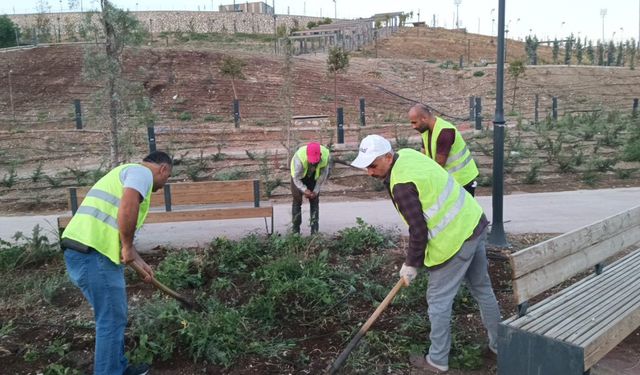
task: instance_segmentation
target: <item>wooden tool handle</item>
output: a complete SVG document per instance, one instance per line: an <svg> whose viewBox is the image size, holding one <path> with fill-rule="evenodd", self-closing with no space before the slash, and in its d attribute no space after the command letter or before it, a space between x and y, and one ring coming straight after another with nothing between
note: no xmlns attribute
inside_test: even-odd
<svg viewBox="0 0 640 375"><path fill-rule="evenodd" d="M408 285L408 284L402 276L382 302L357 333L352 339L347 346L328 370L327 373L332 375L337 373L337 372L345 361L352 350L356 347L360 340L366 333L367 331L391 302L402 287Z"/></svg>
<svg viewBox="0 0 640 375"><path fill-rule="evenodd" d="M192 306L194 303L182 295L171 289L159 281L153 276L151 281L154 286L166 294L187 305ZM134 262L127 264L135 271L136 271L139 275L145 273L140 266Z"/></svg>

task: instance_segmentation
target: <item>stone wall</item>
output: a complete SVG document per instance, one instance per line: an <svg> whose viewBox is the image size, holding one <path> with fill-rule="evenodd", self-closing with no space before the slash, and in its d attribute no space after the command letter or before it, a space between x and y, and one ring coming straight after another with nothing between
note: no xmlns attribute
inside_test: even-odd
<svg viewBox="0 0 640 375"><path fill-rule="evenodd" d="M201 11L140 11L131 13L140 20L143 25L154 34L166 31L173 32L185 32L208 33L214 32L272 34L274 30L274 19L271 15L252 13L241 13ZM68 39L67 35L71 32L78 33L81 25L88 13L56 13L34 14L8 15L10 19L20 27L24 36L26 30L32 30L39 25L48 24L50 33L54 41L59 29L63 40ZM321 18L315 17L288 15L277 15L276 20L278 26L285 24L289 28L305 28L308 22L321 20ZM92 19L96 24L99 18L95 14Z"/></svg>

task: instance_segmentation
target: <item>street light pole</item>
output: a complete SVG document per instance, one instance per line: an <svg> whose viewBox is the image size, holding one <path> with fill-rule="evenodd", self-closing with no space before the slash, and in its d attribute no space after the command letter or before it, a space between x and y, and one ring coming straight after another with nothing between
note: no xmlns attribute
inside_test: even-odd
<svg viewBox="0 0 640 375"><path fill-rule="evenodd" d="M493 177L492 200L492 226L489 238L489 243L499 246L508 246L504 232L503 213L504 153L504 128L505 124L503 107L504 93L504 66L505 58L504 44L505 40L504 36L505 26L505 0L499 0L498 21L497 65L496 70L496 102L495 115L493 123L494 139L493 147L494 151L493 156Z"/></svg>
<svg viewBox="0 0 640 375"><path fill-rule="evenodd" d="M460 5L462 0L454 0L454 4L456 5L456 29L459 29L459 5Z"/></svg>
<svg viewBox="0 0 640 375"><path fill-rule="evenodd" d="M333 0L334 4L334 17L337 21L337 4L336 0Z"/></svg>
<svg viewBox="0 0 640 375"><path fill-rule="evenodd" d="M604 8L600 10L600 14L602 18L602 39L603 45L605 41L604 24L604 19L607 13L607 9L605 8Z"/></svg>

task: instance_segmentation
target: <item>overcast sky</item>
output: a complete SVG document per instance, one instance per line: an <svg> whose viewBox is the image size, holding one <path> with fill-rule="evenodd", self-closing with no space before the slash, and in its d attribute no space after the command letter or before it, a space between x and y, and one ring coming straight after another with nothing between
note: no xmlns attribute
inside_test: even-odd
<svg viewBox="0 0 640 375"><path fill-rule="evenodd" d="M510 30L508 37L523 37L532 33L543 39L566 36L572 32L576 35L596 40L603 37L603 18L600 11L606 9L604 20L604 39L618 41L631 38L638 39L640 24L640 0L506 0L506 11L505 22ZM434 1L405 0L399 1L377 0L332 0L275 0L276 13L315 16L334 17L336 10L338 18L351 18L368 17L376 13L405 11L414 13L413 21L417 21L420 12L420 21L426 21L430 24L435 14L437 25L450 28L456 24L456 0ZM460 4L458 18L459 25L474 33L491 34L497 32L498 0L457 0ZM234 1L206 0L112 0L116 6L131 10L208 10L217 9L220 4L232 4ZM43 2L49 6L52 12L69 11L69 0L0 0L0 14L27 13L35 13L39 3ZM97 9L99 3L95 0L72 0L82 4L83 9ZM267 0L268 4L272 6L274 0Z"/></svg>

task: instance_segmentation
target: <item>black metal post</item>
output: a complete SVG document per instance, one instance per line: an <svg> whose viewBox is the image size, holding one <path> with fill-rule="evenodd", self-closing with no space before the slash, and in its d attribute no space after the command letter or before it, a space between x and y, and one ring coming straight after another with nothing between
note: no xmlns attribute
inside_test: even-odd
<svg viewBox="0 0 640 375"><path fill-rule="evenodd" d="M469 121L474 121L475 119L475 96L470 96L469 99Z"/></svg>
<svg viewBox="0 0 640 375"><path fill-rule="evenodd" d="M364 97L360 97L360 124L361 126L365 126L366 125L366 121L365 114L366 114L365 109L366 106Z"/></svg>
<svg viewBox="0 0 640 375"><path fill-rule="evenodd" d="M74 102L75 111L75 115L76 129L82 129L83 125L82 120L81 107L81 103L79 99L75 99Z"/></svg>
<svg viewBox="0 0 640 375"><path fill-rule="evenodd" d="M344 119L343 108L338 106L337 111L337 143L339 144L343 144L344 142Z"/></svg>
<svg viewBox="0 0 640 375"><path fill-rule="evenodd" d="M483 118L482 113L482 106L481 97L475 97L475 127L476 130L482 130L482 122Z"/></svg>
<svg viewBox="0 0 640 375"><path fill-rule="evenodd" d="M463 67L463 63L464 59L463 55L460 55L459 60L459 68L462 69Z"/></svg>
<svg viewBox="0 0 640 375"><path fill-rule="evenodd" d="M637 118L639 100L638 98L634 98L633 101L633 105L632 116L633 118Z"/></svg>
<svg viewBox="0 0 640 375"><path fill-rule="evenodd" d="M552 97L552 117L554 121L557 121L558 117L557 108L558 110L558 100L556 96Z"/></svg>
<svg viewBox="0 0 640 375"><path fill-rule="evenodd" d="M153 124L147 127L148 139L149 147L149 151L152 152L156 151L156 140L155 135L154 126Z"/></svg>
<svg viewBox="0 0 640 375"><path fill-rule="evenodd" d="M239 101L238 99L234 99L233 104L233 108L234 122L235 128L239 128L240 122L240 106Z"/></svg>
<svg viewBox="0 0 640 375"><path fill-rule="evenodd" d="M539 95L537 94L535 94L534 113L534 122L536 125L539 121Z"/></svg>
<svg viewBox="0 0 640 375"><path fill-rule="evenodd" d="M493 124L494 135L493 174L492 209L492 226L489 238L489 243L499 246L508 246L504 230L503 215L504 155L504 128L505 124L503 107L504 95L504 72L505 52L504 39L505 23L505 0L499 0L498 25L498 29L496 87L496 103L495 116Z"/></svg>

